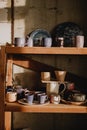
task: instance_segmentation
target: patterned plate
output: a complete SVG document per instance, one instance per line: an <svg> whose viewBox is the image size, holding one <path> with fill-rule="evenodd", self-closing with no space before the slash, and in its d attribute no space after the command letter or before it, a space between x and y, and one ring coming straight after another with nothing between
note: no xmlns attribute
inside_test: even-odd
<svg viewBox="0 0 87 130"><path fill-rule="evenodd" d="M49 37L51 37L50 33L47 31L43 29L37 29L35 30L28 35L33 39L34 45L35 46L43 46L44 38Z"/></svg>
<svg viewBox="0 0 87 130"><path fill-rule="evenodd" d="M78 35L83 35L83 31L81 30L80 26L75 23L71 22L63 22L65 23L58 24L52 31L53 45L54 46L58 46L58 41L57 43L56 38L61 37L65 38L64 39L64 46L67 47L72 47L73 45L74 40L73 42L74 39L75 41L75 36Z"/></svg>

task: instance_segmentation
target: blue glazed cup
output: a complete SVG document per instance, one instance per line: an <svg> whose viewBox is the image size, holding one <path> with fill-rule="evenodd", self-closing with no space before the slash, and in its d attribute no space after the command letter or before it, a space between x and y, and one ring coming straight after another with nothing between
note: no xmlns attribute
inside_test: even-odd
<svg viewBox="0 0 87 130"><path fill-rule="evenodd" d="M46 93L39 93L38 96L38 103L43 104L48 100L48 97Z"/></svg>
<svg viewBox="0 0 87 130"><path fill-rule="evenodd" d="M34 94L32 93L28 93L26 96L26 100L28 104L29 102L29 105L32 105L34 100Z"/></svg>

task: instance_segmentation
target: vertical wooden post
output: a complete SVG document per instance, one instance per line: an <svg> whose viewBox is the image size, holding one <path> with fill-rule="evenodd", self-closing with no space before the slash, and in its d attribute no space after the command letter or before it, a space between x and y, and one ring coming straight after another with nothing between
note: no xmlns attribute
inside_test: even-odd
<svg viewBox="0 0 87 130"><path fill-rule="evenodd" d="M11 130L11 112L5 112L5 130Z"/></svg>
<svg viewBox="0 0 87 130"><path fill-rule="evenodd" d="M5 112L5 93L6 81L6 71L7 65L6 60L7 56L5 52L5 48L6 47L2 46L0 52L0 105L1 103L0 108L0 130L11 130L11 112ZM9 61L8 59L8 64L9 68L8 66L9 70L8 68L7 71L8 76L7 77L8 77L7 81L7 85L12 85L12 64L11 60L12 62L11 58ZM10 74L11 72L11 76Z"/></svg>
<svg viewBox="0 0 87 130"><path fill-rule="evenodd" d="M12 57L8 57L10 58L7 58L7 62L6 67L7 68L6 73L6 86L12 86L12 78L13 77L12 73L13 75L12 70L13 70L12 65L13 61L12 63ZM11 130L11 112L5 112L5 130Z"/></svg>
<svg viewBox="0 0 87 130"><path fill-rule="evenodd" d="M6 60L5 47L1 47L0 54L0 105L1 103L0 108L0 130L4 130L5 128L5 111L4 113L5 105L5 84L6 70Z"/></svg>
<svg viewBox="0 0 87 130"><path fill-rule="evenodd" d="M11 44L13 44L14 38L14 0L11 0Z"/></svg>

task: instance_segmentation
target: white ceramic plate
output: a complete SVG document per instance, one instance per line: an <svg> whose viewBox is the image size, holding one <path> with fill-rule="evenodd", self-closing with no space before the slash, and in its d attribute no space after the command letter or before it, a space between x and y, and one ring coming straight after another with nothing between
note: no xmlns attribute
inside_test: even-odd
<svg viewBox="0 0 87 130"><path fill-rule="evenodd" d="M22 99L18 100L18 104L19 103L23 105L29 105L30 106L29 102L28 104L25 98ZM36 101L34 101L32 105L45 105L49 104L49 103L48 99L44 104L40 104Z"/></svg>

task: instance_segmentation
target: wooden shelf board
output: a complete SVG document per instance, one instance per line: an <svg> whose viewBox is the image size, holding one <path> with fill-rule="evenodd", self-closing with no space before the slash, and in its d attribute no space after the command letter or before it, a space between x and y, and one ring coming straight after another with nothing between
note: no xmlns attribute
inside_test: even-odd
<svg viewBox="0 0 87 130"><path fill-rule="evenodd" d="M12 54L10 53L15 54L59 54L64 55L62 54L71 55L69 54L74 55L86 55L87 53L87 48L86 47L82 48L70 47L66 47L62 48L58 47L49 47L51 48L45 47L6 47L6 53Z"/></svg>
<svg viewBox="0 0 87 130"><path fill-rule="evenodd" d="M19 112L26 112L41 113L87 113L87 106L79 106L75 105L61 104L53 104L49 103L51 104L41 105L29 105L31 106L22 105L18 103L14 102L16 103L6 103L5 106L5 111L11 111L16 112L14 111Z"/></svg>

